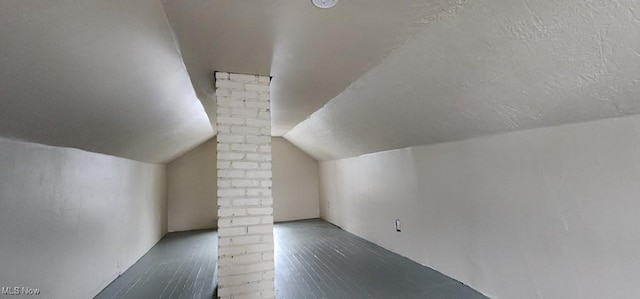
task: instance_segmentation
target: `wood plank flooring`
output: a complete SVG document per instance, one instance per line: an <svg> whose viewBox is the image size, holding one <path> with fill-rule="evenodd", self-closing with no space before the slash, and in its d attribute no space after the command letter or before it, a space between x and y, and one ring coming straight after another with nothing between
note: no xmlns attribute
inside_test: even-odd
<svg viewBox="0 0 640 299"><path fill-rule="evenodd" d="M275 224L274 230L275 252L275 277L276 297L289 299L310 298L418 298L441 299L482 299L486 297L463 284L432 269L423 266L340 229L323 220L315 219ZM97 299L126 298L139 299L172 298L212 298L214 291L214 275L217 257L217 235L215 231L194 231L168 234L132 267L97 295Z"/></svg>

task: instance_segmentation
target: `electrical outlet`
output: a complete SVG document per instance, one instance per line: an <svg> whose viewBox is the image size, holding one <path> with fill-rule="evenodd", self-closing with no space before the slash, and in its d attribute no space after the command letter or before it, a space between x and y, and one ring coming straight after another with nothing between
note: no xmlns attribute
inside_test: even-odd
<svg viewBox="0 0 640 299"><path fill-rule="evenodd" d="M401 232L401 223L400 219L396 219L395 222L396 231L399 232Z"/></svg>

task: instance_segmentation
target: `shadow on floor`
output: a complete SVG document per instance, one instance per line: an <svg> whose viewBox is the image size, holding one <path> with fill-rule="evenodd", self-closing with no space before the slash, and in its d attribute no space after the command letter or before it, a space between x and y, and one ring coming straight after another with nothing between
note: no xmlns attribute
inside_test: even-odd
<svg viewBox="0 0 640 299"><path fill-rule="evenodd" d="M483 299L488 298L465 285L430 268L423 266L345 231L323 220L314 219L276 224L274 230L275 254L275 277L276 297L289 299L308 298L418 298L441 299ZM212 298L215 290L214 284L217 256L217 233L211 230L204 231L181 232L168 234L135 264L95 297L99 299L114 298L150 299L163 298Z"/></svg>
<svg viewBox="0 0 640 299"><path fill-rule="evenodd" d="M277 224L274 229L275 249L275 278L276 294L278 298L417 298L443 299L463 299L487 298L469 287L430 268L423 266L345 231L323 220L313 219Z"/></svg>
<svg viewBox="0 0 640 299"><path fill-rule="evenodd" d="M99 293L95 298L100 299L114 298L149 299L165 298L169 299L178 298L212 298L214 293L214 278L217 260L217 232L213 230L199 230L195 231L170 233L166 235L146 254L125 272Z"/></svg>

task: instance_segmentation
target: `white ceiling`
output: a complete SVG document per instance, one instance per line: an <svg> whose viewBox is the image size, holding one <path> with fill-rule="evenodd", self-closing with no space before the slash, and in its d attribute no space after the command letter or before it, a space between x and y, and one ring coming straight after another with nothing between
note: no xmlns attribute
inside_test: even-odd
<svg viewBox="0 0 640 299"><path fill-rule="evenodd" d="M640 5L638 1L528 0L515 1L441 0L341 0L335 8L325 10L314 8L308 0L203 0L63 1L0 0L0 136L62 146L67 146L150 162L166 162L213 135L212 125L215 103L211 80L213 71L272 75L272 135L281 135L319 159L336 159L390 149L462 139L495 133L640 113Z"/></svg>
<svg viewBox="0 0 640 299"><path fill-rule="evenodd" d="M464 139L494 133L579 122L640 113L640 1L526 0L520 1L496 0L492 1L468 1L449 16L430 23L381 63L356 81L322 108L284 136L292 142L318 159L336 159L385 150Z"/></svg>
<svg viewBox="0 0 640 299"><path fill-rule="evenodd" d="M214 135L211 124L194 92L161 3L156 0L114 1L63 1L1 0L0 6L0 136L59 146L72 147L149 162L165 162Z"/></svg>
<svg viewBox="0 0 640 299"><path fill-rule="evenodd" d="M278 136L283 135L339 93L368 70L378 64L393 49L409 37L426 22L448 13L458 5L458 1L444 0L396 0L392 1L342 0L333 9L319 9L313 6L310 0L247 0L239 1L217 0L180 1L164 0L165 9L170 22L179 40L184 60L199 96L205 103L212 103L213 94L211 79L213 71L223 71L274 76L271 84L272 100L272 134ZM214 109L212 104L207 104L210 110Z"/></svg>

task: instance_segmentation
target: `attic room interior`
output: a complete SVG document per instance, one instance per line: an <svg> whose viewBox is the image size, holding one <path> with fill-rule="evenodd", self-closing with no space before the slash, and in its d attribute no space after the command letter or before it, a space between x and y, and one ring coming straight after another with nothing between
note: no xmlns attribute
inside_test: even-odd
<svg viewBox="0 0 640 299"><path fill-rule="evenodd" d="M547 298L640 298L640 0L526 0L312 0L132 0L0 0L0 298Z"/></svg>

